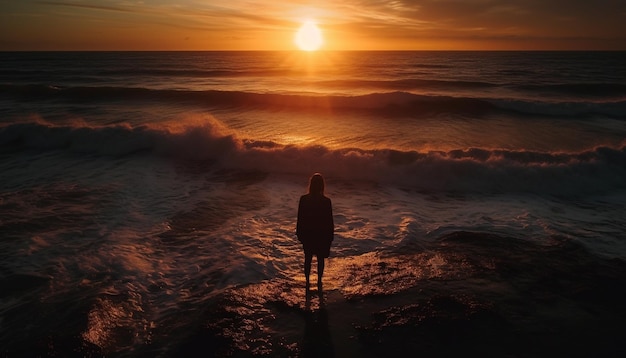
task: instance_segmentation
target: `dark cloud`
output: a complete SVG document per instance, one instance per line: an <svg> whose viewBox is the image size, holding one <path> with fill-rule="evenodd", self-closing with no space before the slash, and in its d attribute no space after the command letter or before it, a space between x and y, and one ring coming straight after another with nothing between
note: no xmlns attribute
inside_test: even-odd
<svg viewBox="0 0 626 358"><path fill-rule="evenodd" d="M363 31L382 34L392 38L414 38L417 42L422 38L460 39L469 38L490 40L531 41L540 41L544 39L551 42L561 40L570 43L580 40L590 41L594 40L610 42L614 45L620 40L626 41L626 1L604 0L589 1L577 0L570 1L560 0L514 0L510 1L494 0L374 0L368 1L364 0L356 4L362 8L370 11L362 11L358 25Z"/></svg>
<svg viewBox="0 0 626 358"><path fill-rule="evenodd" d="M70 7L83 9L100 10L112 11L125 12L130 12L130 10L122 7L117 6L97 5L91 4L77 3L57 1L39 1L38 4L55 6Z"/></svg>

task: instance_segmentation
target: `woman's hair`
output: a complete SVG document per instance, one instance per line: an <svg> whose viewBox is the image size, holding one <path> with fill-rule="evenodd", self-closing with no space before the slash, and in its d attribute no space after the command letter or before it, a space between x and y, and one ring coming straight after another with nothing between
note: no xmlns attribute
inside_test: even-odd
<svg viewBox="0 0 626 358"><path fill-rule="evenodd" d="M316 173L311 176L309 186L309 194L316 194L323 195L324 193L324 180L321 174L320 173Z"/></svg>

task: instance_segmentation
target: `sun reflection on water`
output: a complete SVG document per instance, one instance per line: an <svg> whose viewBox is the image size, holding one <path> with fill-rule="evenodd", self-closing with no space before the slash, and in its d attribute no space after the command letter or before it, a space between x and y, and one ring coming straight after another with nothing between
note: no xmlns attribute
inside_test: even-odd
<svg viewBox="0 0 626 358"><path fill-rule="evenodd" d="M136 343L148 343L150 340L150 330L154 324L141 317L143 313L140 300L130 299L127 301L116 303L108 299L98 299L88 315L88 322L87 329L83 332L82 337L85 341L89 342L101 348L105 351L119 351L125 348L131 347Z"/></svg>

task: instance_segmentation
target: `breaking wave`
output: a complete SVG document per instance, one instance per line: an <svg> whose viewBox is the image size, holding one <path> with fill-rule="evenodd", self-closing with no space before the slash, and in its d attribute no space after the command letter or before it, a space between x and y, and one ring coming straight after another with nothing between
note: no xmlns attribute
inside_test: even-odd
<svg viewBox="0 0 626 358"><path fill-rule="evenodd" d="M95 127L85 125L59 126L36 122L7 125L0 128L0 149L7 151L38 150L43 151L57 150L115 158L139 155L152 155L174 160L178 163L211 162L211 168L223 168L246 171L257 171L272 174L290 174L307 175L317 170L339 180L356 181L369 181L427 191L498 192L531 192L560 195L599 193L626 188L626 141L617 147L599 147L577 152L548 152L478 148L428 152L400 151L389 149L368 150L357 148L332 149L322 146L284 145L267 141L262 142L241 138L223 127L216 121L209 120L204 123L178 127L138 126L123 125Z"/></svg>

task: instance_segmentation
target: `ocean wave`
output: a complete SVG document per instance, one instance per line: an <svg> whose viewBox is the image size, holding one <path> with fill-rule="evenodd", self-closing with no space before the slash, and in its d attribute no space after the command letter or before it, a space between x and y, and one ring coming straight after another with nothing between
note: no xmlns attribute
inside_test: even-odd
<svg viewBox="0 0 626 358"><path fill-rule="evenodd" d="M585 102L575 101L557 102L535 101L508 99L494 99L489 101L496 107L505 111L515 113L526 116L540 116L566 118L587 118L606 117L623 120L626 119L626 100L599 102Z"/></svg>
<svg viewBox="0 0 626 358"><path fill-rule="evenodd" d="M444 113L472 116L479 116L491 113L506 113L514 115L533 115L556 116L570 118L605 116L617 119L626 119L626 100L602 102L550 102L516 99L480 98L422 95L401 91L349 96L342 95L258 93L235 91L205 90L201 91L116 87L60 87L45 85L15 85L5 84L0 86L0 96L12 97L22 101L43 100L92 101L158 101L162 103L186 103L217 107L227 107L279 109L299 111L366 111L370 113L388 116L420 116ZM468 83L469 86L480 86L488 84Z"/></svg>
<svg viewBox="0 0 626 358"><path fill-rule="evenodd" d="M193 78L217 78L240 77L253 77L286 76L291 75L298 72L286 69L260 70L238 70L220 69L216 70L196 68L173 68L165 67L157 68L143 67L139 68L133 67L124 67L126 68L102 69L97 69L86 74L87 78L94 76L100 76L108 78L123 77L123 78L144 76L147 77L161 77L170 78L174 77ZM35 79L43 75L48 75L56 73L53 69L39 68L34 69L4 70L0 69L0 76L7 78L31 78ZM73 75L77 76L82 73L80 69L74 71L67 69L66 75ZM65 75L63 79L68 78Z"/></svg>
<svg viewBox="0 0 626 358"><path fill-rule="evenodd" d="M494 83L477 81L445 80L406 78L397 80L367 80L363 79L335 80L320 81L315 83L327 87L344 87L355 88L372 87L389 90L450 90L452 91L462 89L486 89L500 86Z"/></svg>
<svg viewBox="0 0 626 358"><path fill-rule="evenodd" d="M355 181L369 181L406 187L427 191L495 192L532 192L566 195L607 192L626 188L626 141L617 147L600 147L578 152L548 152L479 148L427 152L399 151L390 149L368 150L357 148L332 149L322 146L283 145L266 141L259 142L241 138L213 119L187 126L170 127L121 125L100 127L81 125L58 126L37 122L6 125L0 128L0 148L7 150L61 150L116 158L143 154L176 159L176 163L212 163L211 167L265 173L306 175L318 171L338 180Z"/></svg>
<svg viewBox="0 0 626 358"><path fill-rule="evenodd" d="M563 83L559 84L530 84L514 86L514 88L521 90L532 92L551 93L559 95L571 95L596 97L622 98L626 97L626 84L622 83Z"/></svg>

